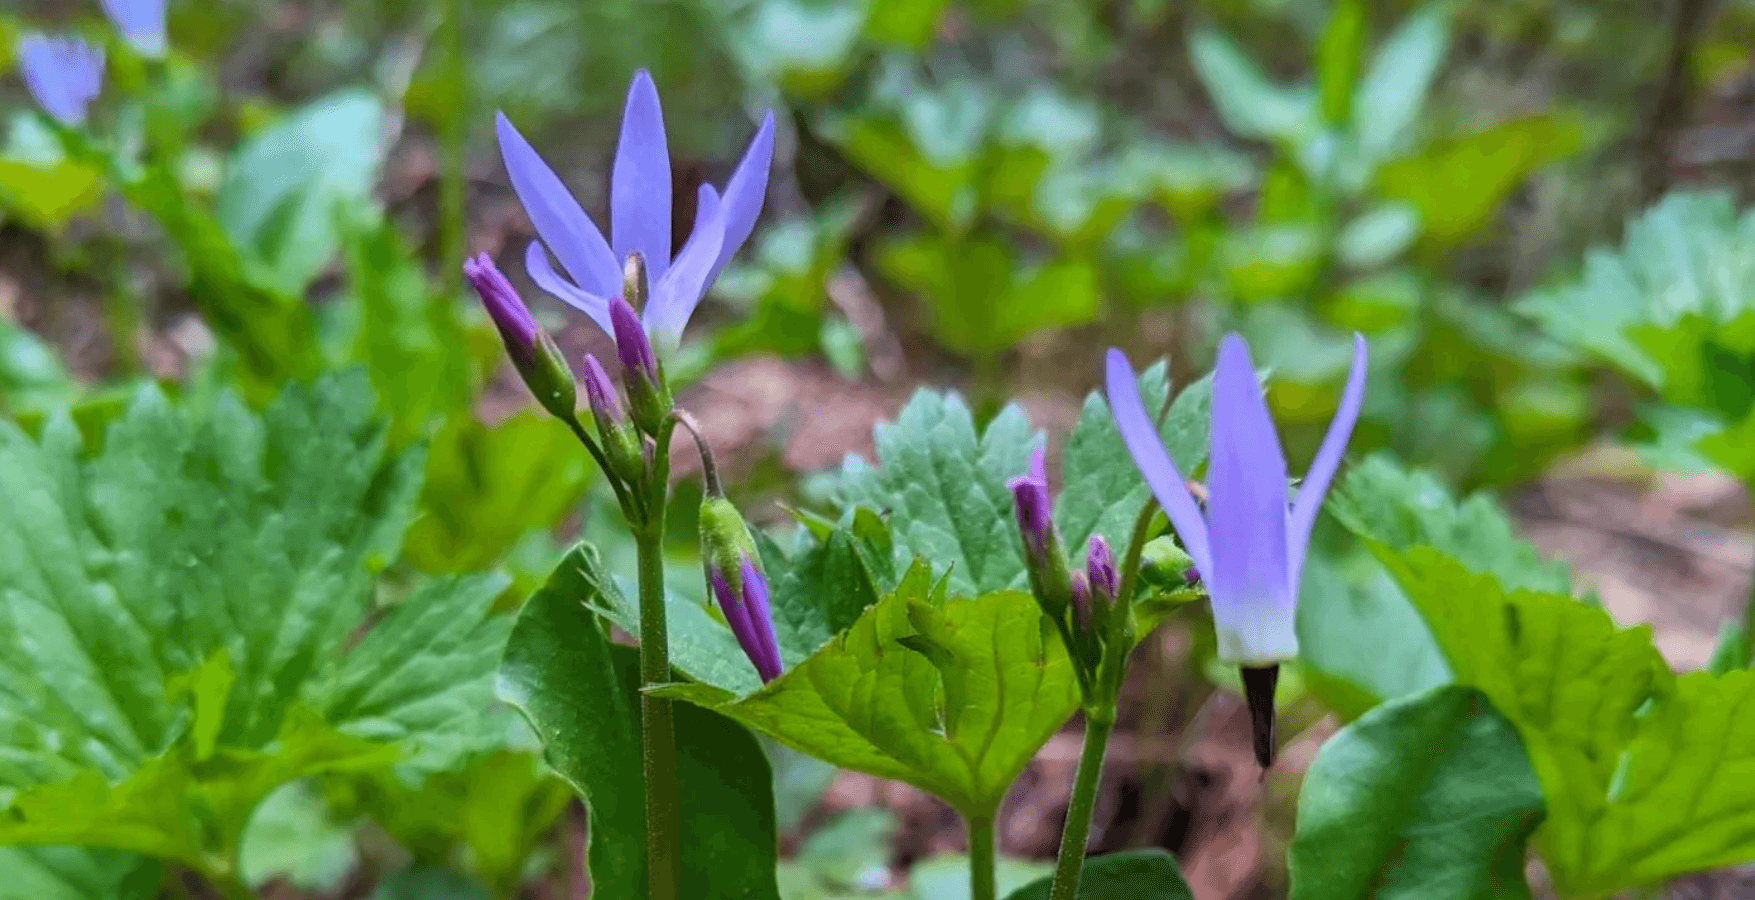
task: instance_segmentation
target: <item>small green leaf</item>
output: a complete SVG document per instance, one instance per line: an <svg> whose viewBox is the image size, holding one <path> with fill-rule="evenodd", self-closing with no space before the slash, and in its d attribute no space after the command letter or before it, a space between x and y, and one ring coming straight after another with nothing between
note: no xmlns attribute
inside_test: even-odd
<svg viewBox="0 0 1755 900"><path fill-rule="evenodd" d="M1572 117L1556 114L1511 121L1472 135L1427 147L1417 154L1396 160L1377 171L1378 187L1386 197L1403 199L1417 208L1423 227L1423 241L1443 249L1477 234L1490 223L1507 196L1533 172L1577 152L1583 143L1583 126ZM1373 107L1359 103L1358 108L1369 110Z"/></svg>
<svg viewBox="0 0 1755 900"><path fill-rule="evenodd" d="M590 814L590 870L595 890L602 896L637 898L647 896L637 650L611 645L593 608L605 605L598 587L576 563L582 554L574 553L556 569L548 584L527 602L509 640L500 674L500 696L523 712L543 742L550 765L586 801ZM682 802L683 896L776 900L776 842L770 770L758 744L749 733L713 713L680 705L676 711L677 781Z"/></svg>
<svg viewBox="0 0 1755 900"><path fill-rule="evenodd" d="M1075 900L1193 900L1194 895L1185 882L1173 856L1163 850L1154 849L1107 854L1086 859ZM1042 879L1006 895L1008 900L1048 900L1052 883L1052 877Z"/></svg>
<svg viewBox="0 0 1755 900"><path fill-rule="evenodd" d="M659 692L712 708L799 750L848 768L910 783L937 795L966 814L990 815L1023 766L1076 708L1079 693L1062 643L1045 631L1040 611L1031 596L1013 590L948 600L935 590L924 566L916 566L896 589L823 648L756 693L742 698L708 685L672 686Z"/></svg>
<svg viewBox="0 0 1755 900"><path fill-rule="evenodd" d="M1296 834L1289 852L1293 900L1453 898L1459 900L1530 897L1523 876L1525 845L1545 814L1541 788L1515 730L1478 691L1445 685L1386 703L1344 728L1325 743L1306 774L1300 791Z"/></svg>
<svg viewBox="0 0 1755 900"><path fill-rule="evenodd" d="M255 812L243 837L240 852L240 873L248 884L259 887L276 878L283 878L292 886L322 894L336 891L358 860L351 828L334 820L322 798L303 782L292 782L271 793Z"/></svg>
<svg viewBox="0 0 1755 900"><path fill-rule="evenodd" d="M1027 583L1006 480L1024 473L1035 441L1021 408L1008 406L978 435L969 409L957 395L923 390L915 394L894 423L879 425L874 433L878 462L876 468L857 457L849 457L842 469L841 496L844 505L865 507L889 518L896 572L905 570L917 556L932 562L947 579L952 596L968 596L1024 587Z"/></svg>
<svg viewBox="0 0 1755 900"><path fill-rule="evenodd" d="M1361 153L1373 163L1388 158L1418 118L1427 93L1448 49L1449 33L1444 11L1434 5L1420 8L1406 19L1379 49L1366 74L1359 83L1352 101L1355 136Z"/></svg>
<svg viewBox="0 0 1755 900"><path fill-rule="evenodd" d="M1203 29L1192 33L1189 40L1191 59L1220 116L1231 131L1242 137L1269 139L1292 143L1300 141L1315 130L1317 119L1315 98L1309 87L1287 88L1272 83L1256 64L1243 53L1231 39L1218 31Z"/></svg>

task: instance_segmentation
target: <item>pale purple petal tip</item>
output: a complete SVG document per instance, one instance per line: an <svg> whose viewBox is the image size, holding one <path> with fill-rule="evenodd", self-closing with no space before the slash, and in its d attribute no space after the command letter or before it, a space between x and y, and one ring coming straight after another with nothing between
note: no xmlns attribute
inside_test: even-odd
<svg viewBox="0 0 1755 900"><path fill-rule="evenodd" d="M1039 446L1032 453L1030 462L1025 474L1007 480L1007 486L1013 495L1015 512L1019 529L1027 550L1032 557L1040 557L1047 551L1052 523L1052 500L1049 493L1046 475L1045 449Z"/></svg>
<svg viewBox="0 0 1755 900"><path fill-rule="evenodd" d="M600 297L613 296L621 291L621 266L600 232L548 165L502 113L496 113L496 130L503 161L515 193L543 242L559 261L574 283L585 293Z"/></svg>
<svg viewBox="0 0 1755 900"><path fill-rule="evenodd" d="M763 208L772 162L774 135L774 114L769 110L725 187L723 201L725 221L723 241L706 283L709 288L732 258L748 240Z"/></svg>
<svg viewBox="0 0 1755 900"><path fill-rule="evenodd" d="M76 37L51 37L34 34L23 38L17 47L19 70L28 90L43 112L64 125L77 126L85 121L89 104L101 91L104 69L104 53Z"/></svg>
<svg viewBox="0 0 1755 900"><path fill-rule="evenodd" d="M1339 465L1361 410L1367 371L1367 345L1362 335L1355 333L1352 367L1336 413L1303 481L1290 512L1287 532L1290 588L1295 595L1298 591L1303 563L1312 529L1327 490Z"/></svg>
<svg viewBox="0 0 1755 900"><path fill-rule="evenodd" d="M1140 395L1137 380L1130 363L1120 350L1111 348L1106 357L1106 392L1116 426L1137 467L1168 517L1196 567L1204 573L1209 571L1212 563L1209 547L1207 523L1178 470L1166 450Z"/></svg>
<svg viewBox="0 0 1755 900"><path fill-rule="evenodd" d="M166 0L102 0L102 5L108 17L128 42L142 55L155 58L163 55L166 48Z"/></svg>
<svg viewBox="0 0 1755 900"><path fill-rule="evenodd" d="M661 106L657 90L649 73L642 68L635 74L628 91L615 159L612 168L611 203L611 239L616 260L620 261L637 251L644 257L650 282L658 283L670 266L672 194L670 165Z"/></svg>
<svg viewBox="0 0 1755 900"><path fill-rule="evenodd" d="M1091 535L1088 544L1086 562L1087 577L1092 590L1112 599L1119 595L1120 579L1116 558L1108 542L1100 535Z"/></svg>

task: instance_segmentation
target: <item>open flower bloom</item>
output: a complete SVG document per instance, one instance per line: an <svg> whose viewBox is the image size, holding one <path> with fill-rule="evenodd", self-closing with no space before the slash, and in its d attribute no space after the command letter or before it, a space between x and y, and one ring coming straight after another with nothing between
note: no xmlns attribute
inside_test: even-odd
<svg viewBox="0 0 1755 900"><path fill-rule="evenodd" d="M155 58L163 55L166 48L166 0L100 0L108 17L129 43L142 55Z"/></svg>
<svg viewBox="0 0 1755 900"><path fill-rule="evenodd" d="M104 71L104 56L102 50L93 47L76 37L51 37L33 34L22 39L17 48L19 69L27 88L43 112L67 126L77 126L85 121L88 104L100 93Z"/></svg>
<svg viewBox="0 0 1755 900"><path fill-rule="evenodd" d="M1337 411L1293 503L1287 504L1287 466L1244 340L1232 333L1221 342L1213 383L1207 511L1204 516L1166 450L1139 393L1135 374L1123 352L1110 349L1106 369L1107 394L1116 423L1133 460L1172 523L1210 594L1220 661L1246 667L1270 667L1296 656L1295 611L1304 557L1314 522L1360 411L1366 371L1366 346L1363 337L1356 334L1352 368Z"/></svg>
<svg viewBox="0 0 1755 900"><path fill-rule="evenodd" d="M632 252L642 255L651 292L643 312L643 328L664 351L675 347L692 312L724 266L748 238L763 206L773 148L773 113L766 116L722 192L704 183L699 190L694 230L677 253L671 253L672 182L660 100L650 75L641 69L630 84L612 174L608 241L549 167L502 113L497 116L498 141L509 178L540 238L527 248L526 265L531 279L545 291L590 316L605 332L613 334L608 301L622 293L624 264Z"/></svg>

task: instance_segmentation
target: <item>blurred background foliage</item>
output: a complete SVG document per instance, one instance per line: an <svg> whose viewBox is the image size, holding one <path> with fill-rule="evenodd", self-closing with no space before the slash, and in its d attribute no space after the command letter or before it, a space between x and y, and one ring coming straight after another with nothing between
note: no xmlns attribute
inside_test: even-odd
<svg viewBox="0 0 1755 900"><path fill-rule="evenodd" d="M1542 0L507 0L172 0L170 59L147 63L116 48L93 2L26 0L0 9L0 70L25 29L67 26L112 46L110 82L87 137L51 132L10 77L0 102L0 410L33 432L64 405L91 440L142 380L201 400L231 386L259 407L285 382L336 368L363 367L378 395L392 447L426 446L419 512L378 600L390 606L417 576L500 569L512 577L499 607L516 606L559 556L562 533L591 536L613 567L630 552L567 434L530 410L491 329L456 277L464 252L491 251L535 301L516 261L530 236L492 149L491 112L504 109L546 154L590 212L603 210L622 90L634 68L650 67L663 94L681 204L701 178L722 182L763 108L777 111L781 138L762 227L710 300L671 374L690 382L749 354L818 358L846 381L955 384L989 415L1008 397L1043 388L1077 395L1095 385L1101 348L1120 344L1138 360L1165 355L1179 385L1206 371L1218 334L1240 329L1273 374L1270 397L1295 460L1305 459L1333 409L1355 329L1372 340L1372 384L1355 446L1434 471L1421 493L1521 484L1604 430L1631 429L1664 465L1753 473L1755 314L1743 204L1753 167L1755 2ZM245 878L333 892L354 872L395 873L378 896L435 896L453 888L510 897L525 876L569 866L571 832L551 832L567 793L543 773L528 735L511 723L506 744L421 780L391 769L288 786L269 797L242 840ZM1357 553L1313 559L1310 593L1343 598L1354 616L1310 622L1312 657L1366 634L1422 631L1379 568ZM788 868L789 897L869 896L873 852L897 827L877 813L834 820L811 835ZM828 777L777 755L783 820L798 822ZM822 498L795 472L753 466L738 490L807 505ZM699 593L690 496L673 515L678 593ZM1363 672L1350 687L1311 679L1333 708L1392 677ZM537 302L570 349L595 345L557 304Z"/></svg>

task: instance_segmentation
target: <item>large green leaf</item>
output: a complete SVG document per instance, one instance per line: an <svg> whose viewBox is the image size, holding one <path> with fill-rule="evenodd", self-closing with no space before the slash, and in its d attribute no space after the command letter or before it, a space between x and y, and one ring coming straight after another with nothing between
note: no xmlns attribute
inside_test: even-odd
<svg viewBox="0 0 1755 900"><path fill-rule="evenodd" d="M1523 876L1525 845L1543 817L1542 790L1515 730L1478 691L1454 686L1442 686L1377 707L1327 740L1306 774L1299 795L1297 831L1289 853L1293 900L1347 900L1351 898L1465 900L1530 897Z"/></svg>
<svg viewBox="0 0 1755 900"><path fill-rule="evenodd" d="M1076 896L1077 900L1193 900L1194 895L1183 879L1174 857L1162 850L1153 849L1109 854L1086 859ZM1039 880L1007 895L1007 900L1049 900L1052 877Z"/></svg>
<svg viewBox="0 0 1755 900"><path fill-rule="evenodd" d="M367 92L349 91L322 98L251 138L230 159L215 202L217 219L234 244L248 257L260 264L274 287L284 293L297 295L332 260L340 245L336 216L342 207L369 201L384 152L384 113L381 103Z"/></svg>
<svg viewBox="0 0 1755 900"><path fill-rule="evenodd" d="M602 605L598 585L581 568L564 562L519 614L500 673L500 697L520 708L543 741L550 764L585 800L590 812L589 859L594 889L600 897L646 897L645 839L637 650L610 644L592 607ZM716 714L679 703L676 716L677 780L682 803L682 894L687 897L777 899L775 878L776 842L770 768L756 740L743 729Z"/></svg>
<svg viewBox="0 0 1755 900"><path fill-rule="evenodd" d="M1687 872L1755 860L1755 727L1746 711L1755 700L1755 672L1697 673L1676 679L1653 646L1648 626L1618 629L1605 612L1563 594L1504 589L1491 575L1478 574L1426 547L1397 554L1383 552L1384 561L1427 622L1460 683L1480 690L1519 731L1548 801L1548 817L1536 841L1559 892L1596 897Z"/></svg>
<svg viewBox="0 0 1755 900"><path fill-rule="evenodd" d="M1316 94L1307 86L1287 88L1273 83L1251 59L1229 38L1215 30L1203 29L1190 33L1190 57L1220 116L1231 131L1243 137L1270 139L1291 143L1299 142L1314 132L1318 125Z"/></svg>
<svg viewBox="0 0 1755 900"><path fill-rule="evenodd" d="M1009 405L979 435L968 407L958 396L923 390L915 394L894 423L877 426L874 433L878 461L876 466L850 455L842 469L841 498L847 506L863 506L889 517L896 571L904 571L916 557L931 561L937 574L945 575L952 596L969 596L1009 589L1023 589L1027 582L1006 480L1024 473L1035 441L1021 408Z"/></svg>
<svg viewBox="0 0 1755 900"><path fill-rule="evenodd" d="M1447 51L1448 27L1443 10L1434 5L1422 7L1406 19L1378 50L1368 71L1358 84L1351 102L1355 137L1360 152L1373 163L1387 158L1411 128L1424 104L1427 92Z"/></svg>
<svg viewBox="0 0 1755 900"><path fill-rule="evenodd" d="M149 900L158 894L162 877L160 864L130 854L63 847L0 847L0 869L7 877L0 880L0 900Z"/></svg>
<svg viewBox="0 0 1755 900"><path fill-rule="evenodd" d="M402 761L431 766L475 740L468 723L492 697L489 679L504 625L485 618L498 580L469 578L419 585L359 640L373 592L372 573L394 560L418 490L419 452L389 455L365 379L348 375L290 389L259 418L230 395L179 410L155 389L143 389L108 431L100 449L87 449L69 420L50 421L39 443L0 423L0 584L0 784L15 789L5 840L123 846L223 870L254 806L280 783L313 772Z"/></svg>
<svg viewBox="0 0 1755 900"><path fill-rule="evenodd" d="M1093 391L1086 399L1081 415L1067 442L1063 456L1063 487L1056 502L1055 519L1068 551L1079 555L1091 535L1100 534L1119 551L1131 538L1133 526L1150 493L1121 438L1102 393ZM1211 386L1209 375L1179 392L1160 424L1160 434L1173 460L1185 476L1192 477L1206 458ZM1164 403L1168 390L1166 366L1161 362L1148 368L1139 378L1142 399L1154 416Z"/></svg>
<svg viewBox="0 0 1755 900"><path fill-rule="evenodd" d="M1507 196L1534 172L1577 151L1583 144L1583 125L1574 117L1558 113L1510 121L1471 135L1428 146L1418 153L1387 164L1378 173L1378 187L1385 196L1406 200L1417 210L1423 226L1423 241L1444 248L1474 236L1490 224Z"/></svg>
<svg viewBox="0 0 1755 900"><path fill-rule="evenodd" d="M754 694L742 697L709 684L678 685L663 692L714 709L799 750L848 768L911 783L944 799L967 815L990 815L1023 766L1077 706L1078 694L1071 664L1029 595L1014 591L988 593L976 598L946 598L934 585L924 565L916 565L899 586L821 650Z"/></svg>

